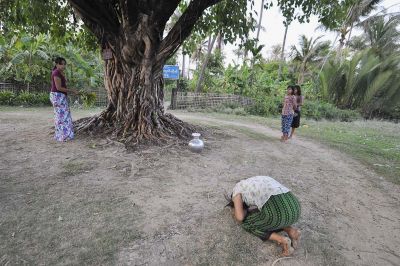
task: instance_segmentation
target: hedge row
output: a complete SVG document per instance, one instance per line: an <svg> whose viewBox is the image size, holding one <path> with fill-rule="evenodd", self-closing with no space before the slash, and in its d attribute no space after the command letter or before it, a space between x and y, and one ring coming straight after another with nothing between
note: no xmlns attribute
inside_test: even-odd
<svg viewBox="0 0 400 266"><path fill-rule="evenodd" d="M49 93L43 92L30 92L24 91L19 93L15 93L12 91L2 90L4 91L0 91L0 105L6 105L15 106L19 105L30 106L47 106L51 105L51 103L49 99Z"/></svg>

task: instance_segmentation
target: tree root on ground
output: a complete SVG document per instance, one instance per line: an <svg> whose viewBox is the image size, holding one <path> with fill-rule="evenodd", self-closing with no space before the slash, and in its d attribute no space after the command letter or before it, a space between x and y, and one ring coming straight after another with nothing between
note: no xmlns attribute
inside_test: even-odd
<svg viewBox="0 0 400 266"><path fill-rule="evenodd" d="M85 136L104 138L108 138L125 144L125 148L131 148L135 149L139 146L148 146L159 145L171 142L182 142L187 143L193 132L202 131L199 127L194 126L182 121L171 114L164 114L161 116L157 117L156 123L151 123L151 125L144 125L138 126L133 124L127 130L127 126L121 123L117 123L111 119L106 119L105 117L113 118L105 112L101 113L101 114L91 117L82 118L74 122L74 128L77 134Z"/></svg>

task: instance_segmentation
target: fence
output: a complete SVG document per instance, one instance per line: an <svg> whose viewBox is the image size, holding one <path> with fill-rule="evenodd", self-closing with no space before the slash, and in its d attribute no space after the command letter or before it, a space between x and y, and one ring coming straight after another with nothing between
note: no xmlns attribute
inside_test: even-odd
<svg viewBox="0 0 400 266"><path fill-rule="evenodd" d="M184 92L173 89L171 95L171 103L169 107L171 109L183 109L192 108L196 109L213 107L226 104L231 104L243 106L253 105L253 101L250 99L242 96L230 94L204 93ZM108 98L106 89L102 87L97 88L86 88L85 91L96 93L96 99L95 106L103 107L108 105ZM0 90L8 90L17 93L27 90L28 86L26 84L18 83L12 83L0 82ZM29 89L30 92L49 92L49 88L48 84L30 84ZM83 103L80 98L70 94L71 103L79 105ZM169 91L165 91L165 100L169 99Z"/></svg>
<svg viewBox="0 0 400 266"><path fill-rule="evenodd" d="M91 88L87 90L90 92L92 92L96 94L96 99L95 106L98 106L103 107L107 106L108 102L107 90L105 88L101 87L97 88Z"/></svg>
<svg viewBox="0 0 400 266"><path fill-rule="evenodd" d="M33 83L27 84L19 82L0 82L0 91L2 90L6 90L11 91L15 93L18 93L22 91L37 92L45 92L49 91L50 87L50 85L46 83Z"/></svg>
<svg viewBox="0 0 400 266"><path fill-rule="evenodd" d="M253 105L253 102L251 99L238 95L229 94L207 93L182 92L180 92L173 90L171 97L171 102L170 109L181 109L192 108L197 109L213 107L226 104L233 104L243 106Z"/></svg>
<svg viewBox="0 0 400 266"><path fill-rule="evenodd" d="M96 97L96 102L95 100L94 106L100 107L104 107L107 106L108 102L107 92L105 88L101 87L97 88L85 88L85 92L95 93ZM75 107L79 107L83 105L83 103L82 99L78 96L71 94L68 95L70 103Z"/></svg>

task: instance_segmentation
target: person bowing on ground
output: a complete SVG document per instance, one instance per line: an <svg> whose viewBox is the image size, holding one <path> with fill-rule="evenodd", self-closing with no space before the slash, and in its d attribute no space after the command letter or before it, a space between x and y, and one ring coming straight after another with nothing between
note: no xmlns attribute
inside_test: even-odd
<svg viewBox="0 0 400 266"><path fill-rule="evenodd" d="M240 181L234 187L231 195L227 196L228 204L226 205L232 208L234 218L239 222L244 229L264 241L269 240L275 241L282 246L282 256L288 256L297 248L301 233L298 229L292 226L299 219L301 211L300 203L290 190L269 176L255 176ZM282 231L287 232L288 238L277 233Z"/></svg>

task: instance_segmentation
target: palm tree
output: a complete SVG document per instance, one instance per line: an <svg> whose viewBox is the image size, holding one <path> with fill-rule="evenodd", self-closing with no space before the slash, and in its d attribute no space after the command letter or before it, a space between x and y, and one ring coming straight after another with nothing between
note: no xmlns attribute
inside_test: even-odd
<svg viewBox="0 0 400 266"><path fill-rule="evenodd" d="M196 62L196 69L199 69L199 65L201 60L204 56L205 55L207 50L208 50L208 41L206 40L201 40L199 44L198 44L196 48L191 54L190 59Z"/></svg>
<svg viewBox="0 0 400 266"><path fill-rule="evenodd" d="M258 42L259 39L260 32L262 25L261 27L263 16L264 4L265 0L262 0L260 9L259 13L260 13L259 21L257 27L257 31L256 38ZM256 45L257 47L257 42Z"/></svg>
<svg viewBox="0 0 400 266"><path fill-rule="evenodd" d="M215 42L217 38L217 35L212 36L210 35L208 40L208 44L207 53L202 66L197 83L195 91L198 92L202 91L201 90L201 85L203 81L204 75L209 59L211 55L212 50Z"/></svg>
<svg viewBox="0 0 400 266"><path fill-rule="evenodd" d="M245 54L244 50L239 47L238 48L233 50L233 52L237 57L238 60L243 59L244 59L244 54Z"/></svg>
<svg viewBox="0 0 400 266"><path fill-rule="evenodd" d="M351 38L349 42L347 44L351 51L356 52L361 51L367 48L367 43L366 39L365 34L363 35L355 36Z"/></svg>
<svg viewBox="0 0 400 266"><path fill-rule="evenodd" d="M348 30L349 36L347 40L350 40L352 31L354 26L354 23L359 22L361 17L366 16L376 9L379 2L382 2L382 0L360 0L353 5L351 5L346 19L348 23L344 23L344 27L346 27L350 26ZM341 35L340 41L339 39L340 44L345 45L344 41L346 36L346 30L342 30L344 31L340 33L344 33L345 33L344 37L342 34Z"/></svg>
<svg viewBox="0 0 400 266"><path fill-rule="evenodd" d="M342 57L342 50L346 43L346 38L348 39L347 44L351 38L351 33L353 28L360 20L361 16L366 16L375 9L382 0L356 0L352 4L348 6L342 11L343 13L340 17L339 22L331 21L327 22L330 24L324 24L319 27L321 27L338 33L337 39L340 35L339 44L337 48L336 61L341 61Z"/></svg>
<svg viewBox="0 0 400 266"><path fill-rule="evenodd" d="M376 115L385 115L391 117L395 114L400 102L400 53L399 40L400 36L398 28L400 24L399 15L386 18L383 16L375 16L367 19L360 24L364 29L364 35L356 38L352 38L351 46L359 47L360 50L355 53L350 60L342 60L342 64L338 65L334 60L329 61L322 70L320 77L320 86L322 95L325 99L334 103L340 107L347 108L360 108L363 112L364 116L369 117Z"/></svg>
<svg viewBox="0 0 400 266"><path fill-rule="evenodd" d="M297 84L303 84L305 75L308 70L310 65L322 62L323 56L327 54L330 46L330 41L319 42L319 40L322 36L317 37L314 41L313 38L308 39L305 35L301 35L299 40L299 44L300 48L298 50L296 46L291 46L293 61L301 63L300 64L299 74Z"/></svg>
<svg viewBox="0 0 400 266"><path fill-rule="evenodd" d="M280 59L282 48L280 44L276 44L271 47L271 60L276 61Z"/></svg>
<svg viewBox="0 0 400 266"><path fill-rule="evenodd" d="M39 75L43 73L48 70L43 62L48 62L50 56L46 52L47 48L46 44L49 43L47 35L41 34L34 37L28 34L29 35L24 35L16 40L13 46L10 50L11 59L5 68L4 72L13 71L17 80L25 82L27 85L27 91L31 90L30 89L30 85L34 77Z"/></svg>
<svg viewBox="0 0 400 266"><path fill-rule="evenodd" d="M391 16L387 19L383 16L375 16L367 19L360 24L363 28L365 33L365 37L367 42L371 47L376 54L381 58L386 57L399 49L400 45L400 33L398 27L400 24L400 15L394 15L396 16Z"/></svg>
<svg viewBox="0 0 400 266"><path fill-rule="evenodd" d="M371 117L374 113L378 113L384 111L389 112L394 110L395 106L400 100L400 81L399 68L400 54L396 53L384 60L380 59L379 56L373 53L372 49L366 49L357 53L349 60L345 60L341 65L337 65L334 60L330 60L325 66L319 77L320 83L321 93L324 99L334 103L338 106L344 108L352 108L350 109L360 108L367 117Z"/></svg>

